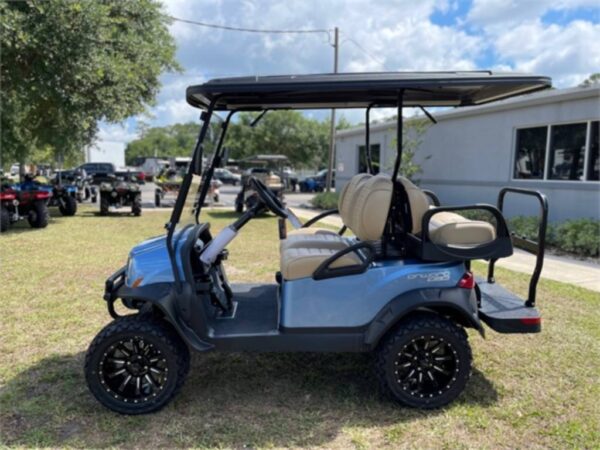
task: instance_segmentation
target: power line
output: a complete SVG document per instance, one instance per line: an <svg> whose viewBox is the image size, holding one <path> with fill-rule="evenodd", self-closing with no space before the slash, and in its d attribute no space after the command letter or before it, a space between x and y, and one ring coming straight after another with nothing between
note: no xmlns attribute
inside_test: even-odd
<svg viewBox="0 0 600 450"><path fill-rule="evenodd" d="M388 70L386 67L384 62L378 58L373 55L361 46L358 42L351 38L347 37L342 42L342 43L347 41L353 44L361 51L372 60L377 63L385 69Z"/></svg>
<svg viewBox="0 0 600 450"><path fill-rule="evenodd" d="M214 24L203 22L179 18L172 16L165 16L174 21L195 25L209 28L226 30L227 31L235 31L253 33L280 34L299 34L322 33L330 34L331 30L325 29L298 29L294 30L290 29L261 29L238 27Z"/></svg>

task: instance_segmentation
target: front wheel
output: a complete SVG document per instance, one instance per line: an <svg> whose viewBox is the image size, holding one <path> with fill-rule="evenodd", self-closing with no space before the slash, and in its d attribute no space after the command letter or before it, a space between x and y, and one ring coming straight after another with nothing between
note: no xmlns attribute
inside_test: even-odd
<svg viewBox="0 0 600 450"><path fill-rule="evenodd" d="M122 414L136 415L158 411L166 405L181 389L188 371L190 358L189 351L181 339L165 321L146 315L137 314L118 319L106 326L95 338L88 349L85 360L85 376L89 389L99 402L109 409Z"/></svg>
<svg viewBox="0 0 600 450"><path fill-rule="evenodd" d="M0 232L4 232L8 230L10 223L10 215L7 209L1 206L0 211Z"/></svg>
<svg viewBox="0 0 600 450"><path fill-rule="evenodd" d="M100 215L108 215L109 211L110 202L107 196L101 194L100 199Z"/></svg>
<svg viewBox="0 0 600 450"><path fill-rule="evenodd" d="M158 191L156 191L155 194L155 205L156 207L160 207L161 205L161 193Z"/></svg>
<svg viewBox="0 0 600 450"><path fill-rule="evenodd" d="M453 401L462 393L471 374L472 354L464 329L448 319L432 314L420 314L401 322L387 337L378 349L376 368L382 391L406 406L424 409L432 409L441 407Z"/></svg>

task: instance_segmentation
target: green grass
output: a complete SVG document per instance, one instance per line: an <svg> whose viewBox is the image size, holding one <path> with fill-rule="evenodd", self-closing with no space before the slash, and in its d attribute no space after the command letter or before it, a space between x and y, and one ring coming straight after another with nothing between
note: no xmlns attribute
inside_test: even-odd
<svg viewBox="0 0 600 450"><path fill-rule="evenodd" d="M369 355L341 354L195 354L189 377L180 395L163 412L143 417L122 417L102 408L87 391L82 373L84 352L95 334L110 320L101 297L105 278L125 262L130 247L143 239L162 233L167 213L146 212L142 217L99 217L85 208L73 218L54 217L46 230L31 230L24 223L0 237L1 290L0 353L0 445L11 447L165 447L270 448L274 447L371 448L511 448L538 447L565 448L598 448L600 444L600 295L569 285L543 280L539 287L539 305L544 317L544 331L538 335L499 335L489 330L486 341L470 331L474 354L474 374L463 396L454 404L440 411L426 412L405 409L379 397ZM279 264L276 219L266 217L251 221L231 247L227 268L232 281L272 281ZM523 296L527 290L527 276L498 269L498 279ZM216 211L209 216L215 231L231 221L233 214ZM483 265L475 265L476 272L483 273Z"/></svg>

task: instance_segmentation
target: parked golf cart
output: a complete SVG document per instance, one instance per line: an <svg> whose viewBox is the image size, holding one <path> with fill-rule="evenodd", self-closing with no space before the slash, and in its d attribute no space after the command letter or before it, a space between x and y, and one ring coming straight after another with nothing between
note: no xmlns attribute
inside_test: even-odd
<svg viewBox="0 0 600 450"><path fill-rule="evenodd" d="M8 228L7 223L11 224L26 218L29 224L33 228L45 228L48 224L49 219L48 202L52 196L52 189L42 188L42 186L36 182L31 174L26 174L23 182L12 185L3 181L2 183L0 200L2 204L2 232Z"/></svg>
<svg viewBox="0 0 600 450"><path fill-rule="evenodd" d="M547 210L546 198L534 190L505 188L500 191L498 205L439 206L436 195L425 192L400 175L402 154L402 112L404 107L473 106L551 87L548 77L486 72L336 74L237 78L215 80L187 89L187 102L203 110L201 127L192 162L185 176L165 234L134 246L125 265L107 279L103 296L113 320L92 341L85 359L85 376L90 390L103 405L119 413L138 414L155 411L166 405L182 386L189 368L190 351L374 352L376 359L375 369L383 391L404 405L425 409L441 407L456 399L466 386L472 370L472 354L464 328L472 328L484 336L484 324L501 333L535 333L541 330L541 318L535 306L537 282L542 268ZM364 173L355 176L340 192L339 209L326 212L303 224L282 203L280 198L255 176L248 180L259 200L236 220L213 237L209 223L198 223L209 185L201 185L203 141L218 112L228 113L221 126L221 135L205 177L210 180L216 168L222 166L222 143L232 117L237 111L352 107L367 108L366 131L370 109L377 107L397 107L398 127L397 152L392 175ZM280 263L274 284L229 284L226 274L227 245L238 236L244 240L243 227L265 208L280 218ZM501 286L494 277L494 261L513 254L513 245L524 247L538 256L526 301ZM541 209L538 243L511 236L502 213L505 196L527 195L539 200ZM319 219L338 212L345 224L339 232L313 226ZM481 210L493 215L495 223L467 219L456 212ZM490 260L487 277L475 277L471 270L471 260ZM121 317L114 308L117 299L135 313ZM295 228L287 232L286 219ZM491 338L503 342L500 334Z"/></svg>
<svg viewBox="0 0 600 450"><path fill-rule="evenodd" d="M287 157L283 155L257 155L239 160L240 166L247 168L242 176L241 185L241 189L236 197L235 204L235 210L239 213L243 212L244 208L249 209L255 206L259 200L258 195L251 182L252 178L257 178L281 201L283 202L285 186L280 175L284 165L289 165L289 161Z"/></svg>
<svg viewBox="0 0 600 450"><path fill-rule="evenodd" d="M135 216L140 216L142 212L142 205L141 192L136 175L129 172L120 172L118 171L113 174L106 174L103 178L99 178L100 184L99 188L100 194L100 215L108 215L110 207L119 209L123 207L131 207L131 213Z"/></svg>

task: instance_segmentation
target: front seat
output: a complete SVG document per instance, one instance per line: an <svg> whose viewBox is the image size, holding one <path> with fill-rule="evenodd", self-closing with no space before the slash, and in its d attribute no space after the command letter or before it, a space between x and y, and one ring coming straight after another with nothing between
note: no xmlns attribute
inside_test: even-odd
<svg viewBox="0 0 600 450"><path fill-rule="evenodd" d="M360 241L376 241L381 239L387 219L392 198L393 184L388 176L376 175L363 180L353 194L352 204L348 211L344 211L347 215L345 222ZM341 249L322 246L320 247L315 244L310 246L302 246L282 248L280 265L283 278L288 281L312 276L315 271L323 262L337 253ZM356 253L347 253L332 263L331 268L347 267L360 264L361 260ZM344 248L350 244L345 244Z"/></svg>
<svg viewBox="0 0 600 450"><path fill-rule="evenodd" d="M339 249L346 248L349 244L350 240L339 235L336 231L328 229L315 227L309 227L293 230L288 233L287 238L280 241L280 251L282 252L290 248L316 248ZM340 193L338 201L338 208L339 214L345 226L351 229L351 223L352 213L355 206L355 200L357 192L360 187L364 182L372 177L372 175L362 173L354 176L344 187Z"/></svg>

